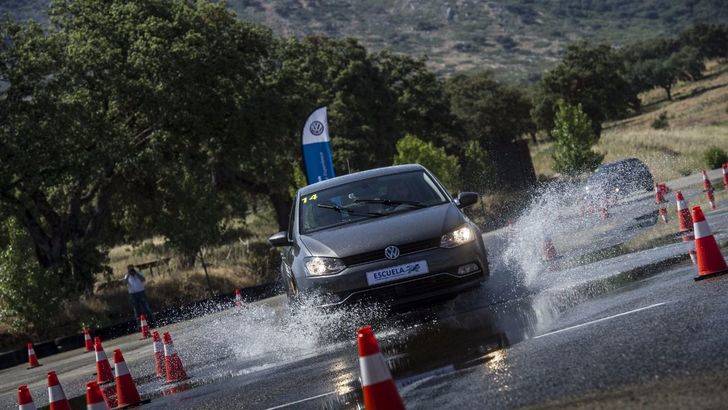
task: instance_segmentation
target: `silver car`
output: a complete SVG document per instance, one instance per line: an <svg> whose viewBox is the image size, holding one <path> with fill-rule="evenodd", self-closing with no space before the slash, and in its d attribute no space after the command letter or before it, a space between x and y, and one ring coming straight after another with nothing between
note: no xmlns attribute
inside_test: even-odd
<svg viewBox="0 0 728 410"><path fill-rule="evenodd" d="M421 165L400 165L350 174L309 185L299 190L291 213L289 230L270 236L269 243L282 247L281 275L289 299L295 302L305 295L316 294L316 305L327 307L367 300L383 301L393 306L450 295L478 286L489 274L486 252L480 230L460 210L477 202L477 193L463 192L454 200L434 176Z"/></svg>

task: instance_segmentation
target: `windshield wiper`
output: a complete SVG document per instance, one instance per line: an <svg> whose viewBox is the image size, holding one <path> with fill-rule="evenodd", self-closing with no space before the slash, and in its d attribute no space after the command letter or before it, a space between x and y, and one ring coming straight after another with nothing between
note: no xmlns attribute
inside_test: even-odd
<svg viewBox="0 0 728 410"><path fill-rule="evenodd" d="M427 206L427 205L421 202L416 201L400 200L391 199L365 198L358 198L354 200L354 202L369 203L373 203L387 205L408 205L417 208L423 208Z"/></svg>
<svg viewBox="0 0 728 410"><path fill-rule="evenodd" d="M322 203L317 205L317 207L327 209L331 209L336 211L343 215L344 211L350 215L357 216L376 217L380 217L386 215L378 212L362 212L354 211L350 209L335 204L329 203Z"/></svg>

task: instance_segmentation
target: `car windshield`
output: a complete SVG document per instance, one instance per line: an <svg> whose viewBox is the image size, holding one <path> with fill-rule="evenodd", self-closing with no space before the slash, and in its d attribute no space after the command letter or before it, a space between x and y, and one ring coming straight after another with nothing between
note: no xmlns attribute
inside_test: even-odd
<svg viewBox="0 0 728 410"><path fill-rule="evenodd" d="M301 196L299 209L300 217L300 229L303 234L372 218L376 218L448 202L446 196L430 177L424 171L415 171L381 176L353 182Z"/></svg>

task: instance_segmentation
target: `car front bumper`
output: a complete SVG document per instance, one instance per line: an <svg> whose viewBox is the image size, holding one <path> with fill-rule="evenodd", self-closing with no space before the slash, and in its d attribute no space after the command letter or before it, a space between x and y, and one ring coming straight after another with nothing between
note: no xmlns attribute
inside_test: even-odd
<svg viewBox="0 0 728 410"><path fill-rule="evenodd" d="M433 248L402 256L394 260L384 260L350 266L336 275L317 277L307 277L299 279L298 287L303 293L315 293L321 297L321 307L332 307L367 300L381 301L390 305L401 305L463 291L475 287L489 276L487 256L481 239L455 248ZM373 285L367 283L367 272L383 269L394 266L423 261L427 261L428 273L421 275ZM458 274L458 267L472 263L478 264L478 270L464 274Z"/></svg>

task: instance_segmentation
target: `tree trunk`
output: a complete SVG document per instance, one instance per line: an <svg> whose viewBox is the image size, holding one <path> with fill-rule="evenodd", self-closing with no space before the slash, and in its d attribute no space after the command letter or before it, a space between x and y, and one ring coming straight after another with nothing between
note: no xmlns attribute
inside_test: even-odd
<svg viewBox="0 0 728 410"><path fill-rule="evenodd" d="M665 90L667 94L667 99L670 101L672 101L671 91L671 87L669 86L663 87Z"/></svg>
<svg viewBox="0 0 728 410"><path fill-rule="evenodd" d="M197 251L193 251L189 250L191 251L181 253L180 258L179 257L181 267L185 269L188 269L193 267L195 263L197 256Z"/></svg>
<svg viewBox="0 0 728 410"><path fill-rule="evenodd" d="M284 231L288 229L289 221L289 215L292 205L292 199L287 193L271 192L268 196L273 206L276 216L276 220L281 231Z"/></svg>

